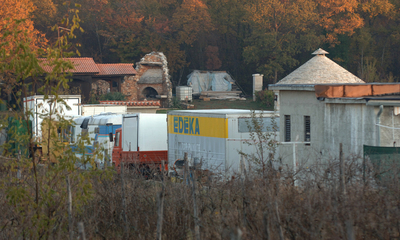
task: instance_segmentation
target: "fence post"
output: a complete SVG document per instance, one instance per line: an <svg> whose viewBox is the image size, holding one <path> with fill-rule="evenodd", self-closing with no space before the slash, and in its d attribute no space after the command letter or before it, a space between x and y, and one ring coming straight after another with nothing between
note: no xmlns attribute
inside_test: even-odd
<svg viewBox="0 0 400 240"><path fill-rule="evenodd" d="M344 193L342 194L346 194L345 179L345 166L343 156L342 143L340 143L339 146L339 156L340 174L340 181L341 191Z"/></svg>
<svg viewBox="0 0 400 240"><path fill-rule="evenodd" d="M129 237L128 229L127 214L126 198L125 191L124 173L124 162L122 162L121 165L121 182L122 198L123 212L124 230L124 234L126 239L130 238Z"/></svg>
<svg viewBox="0 0 400 240"><path fill-rule="evenodd" d="M80 237L82 240L86 240L85 235L84 226L83 222L79 222L78 225L78 230Z"/></svg>
<svg viewBox="0 0 400 240"><path fill-rule="evenodd" d="M157 230L157 240L161 240L162 238L162 234L163 216L164 198L165 187L164 176L164 160L162 160L161 171L162 183L162 187L161 191L158 196L158 208L157 215L158 213Z"/></svg>
<svg viewBox="0 0 400 240"><path fill-rule="evenodd" d="M72 214L72 198L70 182L69 176L67 176L66 181L67 185L68 199L68 215L69 227L68 225L69 232L69 236L70 240L74 239L73 238L73 231Z"/></svg>
<svg viewBox="0 0 400 240"><path fill-rule="evenodd" d="M196 240L200 240L200 226L197 209L196 196L196 187L195 168L195 163L190 171L190 178L192 182L192 189L193 207L194 220L195 228L195 238ZM186 158L187 160L187 154L185 154Z"/></svg>
<svg viewBox="0 0 400 240"><path fill-rule="evenodd" d="M189 176L188 178L189 172L189 168L188 157L188 153L185 152L184 155L184 182L185 184L189 184Z"/></svg>

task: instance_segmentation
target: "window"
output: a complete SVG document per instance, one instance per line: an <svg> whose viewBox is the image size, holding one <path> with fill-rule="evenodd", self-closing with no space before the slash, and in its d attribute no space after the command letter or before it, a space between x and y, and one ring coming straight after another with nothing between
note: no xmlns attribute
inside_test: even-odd
<svg viewBox="0 0 400 240"><path fill-rule="evenodd" d="M113 146L117 147L119 146L119 144L120 132L116 132L115 137L115 144L114 142L115 145Z"/></svg>
<svg viewBox="0 0 400 240"><path fill-rule="evenodd" d="M291 140L291 128L290 115L286 115L284 116L285 126L285 134L284 139L285 137L285 142L290 142Z"/></svg>
<svg viewBox="0 0 400 240"><path fill-rule="evenodd" d="M304 141L306 142L310 142L311 140L311 133L310 120L310 116L304 116Z"/></svg>
<svg viewBox="0 0 400 240"><path fill-rule="evenodd" d="M85 118L82 123L80 127L83 129L87 129L88 128L88 124L90 119L90 117L86 118Z"/></svg>

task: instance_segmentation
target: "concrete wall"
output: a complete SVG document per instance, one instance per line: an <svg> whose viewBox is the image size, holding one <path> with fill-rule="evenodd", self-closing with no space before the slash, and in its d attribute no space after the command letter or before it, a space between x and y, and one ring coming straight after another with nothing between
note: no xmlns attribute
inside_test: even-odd
<svg viewBox="0 0 400 240"><path fill-rule="evenodd" d="M396 146L396 147L400 146L400 115L395 115L394 111L394 107L384 107L383 110L382 114L380 116L380 124L381 126L379 127L380 133L380 145L382 146L391 147ZM375 107L377 113L379 107Z"/></svg>
<svg viewBox="0 0 400 240"><path fill-rule="evenodd" d="M296 157L299 165L308 164L318 159L324 138L323 137L324 107L324 103L316 99L314 92L308 91L279 91L280 107L280 139L283 143L285 139L285 115L290 115L291 121L291 142L304 142L305 138L305 129L304 116L310 116L311 128L311 141L309 145L304 144L296 144ZM293 144L286 144L284 143L279 146L279 150L280 160L285 167L292 168L293 166Z"/></svg>
<svg viewBox="0 0 400 240"><path fill-rule="evenodd" d="M280 106L280 138L282 143L279 147L280 159L283 165L292 168L297 164L296 168L317 164L324 164L331 160L337 160L339 157L339 149L340 143L342 143L343 155L344 159L355 158L362 159L363 153L363 144L377 146L380 132L380 146L393 146L394 141L400 145L400 115L395 115L392 107L385 107L381 115L380 120L382 126L378 128L376 124L379 107L367 105L367 102L363 99L316 99L315 92L309 91L297 91L279 90ZM285 144L285 115L291 115L291 142L303 142L305 129L304 122L304 116L310 116L311 122L311 141L309 145L301 143L296 144L296 148L295 155L298 163L293 163L293 143Z"/></svg>
<svg viewBox="0 0 400 240"><path fill-rule="evenodd" d="M324 135L322 153L325 157L329 157L332 159L339 159L339 148L341 142L342 144L343 154L343 158L356 157L362 158L363 154L363 145L375 145L377 136L375 123L376 119L375 110L374 106L368 106L363 102L356 104L352 104L348 103L344 104L327 103L325 106L325 116L323 137Z"/></svg>

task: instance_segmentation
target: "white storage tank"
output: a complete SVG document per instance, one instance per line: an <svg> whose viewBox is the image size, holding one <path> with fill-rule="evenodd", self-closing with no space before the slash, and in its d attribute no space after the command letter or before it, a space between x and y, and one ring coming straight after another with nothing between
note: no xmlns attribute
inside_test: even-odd
<svg viewBox="0 0 400 240"><path fill-rule="evenodd" d="M181 101L192 101L192 88L187 86L177 86L176 89L176 97Z"/></svg>

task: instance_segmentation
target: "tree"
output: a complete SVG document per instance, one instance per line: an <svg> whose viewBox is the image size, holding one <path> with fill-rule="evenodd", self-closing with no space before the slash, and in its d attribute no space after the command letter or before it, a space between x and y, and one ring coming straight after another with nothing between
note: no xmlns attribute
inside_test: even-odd
<svg viewBox="0 0 400 240"><path fill-rule="evenodd" d="M268 78L273 79L274 84L278 78L278 73L282 73L288 68L295 66L298 62L294 57L304 49L308 49L315 48L315 45L319 42L319 38L316 33L312 30L312 26L318 18L315 12L316 4L310 0L291 1L271 0L260 0L250 5L247 9L249 22L253 27L253 32L247 39L247 45L244 49L244 57L247 64L256 64L257 70L263 73Z"/></svg>
<svg viewBox="0 0 400 240"><path fill-rule="evenodd" d="M47 42L42 33L35 29L34 24L30 17L36 8L32 1L28 0L2 0L0 8L0 25L1 32L0 33L3 37L2 43L9 42L3 47L12 48L16 47L15 42L11 42L11 35L7 34L8 31L12 31L15 27L19 31L24 31L27 38L31 38L30 44L30 48L33 50L46 46ZM19 36L19 41L26 36ZM15 19L23 20L24 21L15 22ZM3 38L6 34L9 38Z"/></svg>
<svg viewBox="0 0 400 240"><path fill-rule="evenodd" d="M24 20L14 20L13 30L7 30L7 25L3 27L3 34L1 38L0 67L0 72L16 79L13 91L17 100L16 104L25 107L25 113L12 113L0 121L2 128L8 126L8 117L12 117L25 131L21 132L15 127L9 127L8 132L19 146L29 146L29 154L20 154L16 155L11 152L2 157L3 169L7 169L7 176L3 176L0 183L1 196L6 196L5 204L9 206L8 211L3 216L3 220L9 222L18 221L16 229L12 224L6 224L2 230L2 234L10 239L20 238L39 239L53 239L60 233L65 236L68 229L72 234L73 221L67 221L67 209L71 196L74 210L78 211L92 196L92 176L98 173L94 165L91 171L80 171L76 169L76 163L89 163L93 165L97 150L92 157L77 158L72 147L64 142L64 133L68 135L72 122L65 118L59 106L67 107L65 101L58 95L59 89L68 87L68 71L74 67L72 63L63 59L72 55L68 50L71 46L67 40L74 37L74 31L80 29L78 16L76 9L70 9L70 18L64 20L65 26L72 30L65 35L60 37L57 43L45 50L36 47L29 36L29 30L21 31L20 24L25 24ZM31 95L30 88L31 83L25 80L30 79L39 81L39 77L43 75L44 71L40 65L38 56L46 56L46 63L53 69L46 75L41 89L45 96L45 104L49 104L49 110L36 113L44 119L42 139L33 138L32 129L29 119L32 119L34 113L27 108L27 102L23 102L23 97ZM82 136L74 146L79 151L85 151L84 144L90 144L88 137ZM48 160L39 164L40 156L35 150L35 146L40 144L47 149L46 154L40 157ZM2 149L10 149L10 141L4 145ZM69 188L73 189L71 194Z"/></svg>
<svg viewBox="0 0 400 240"><path fill-rule="evenodd" d="M358 0L342 0L330 1L316 0L318 17L317 21L315 23L319 25L325 33L325 42L329 43L335 46L338 42L337 36L341 34L345 34L352 35L355 29L362 27L364 23L362 18L357 11L359 4Z"/></svg>

